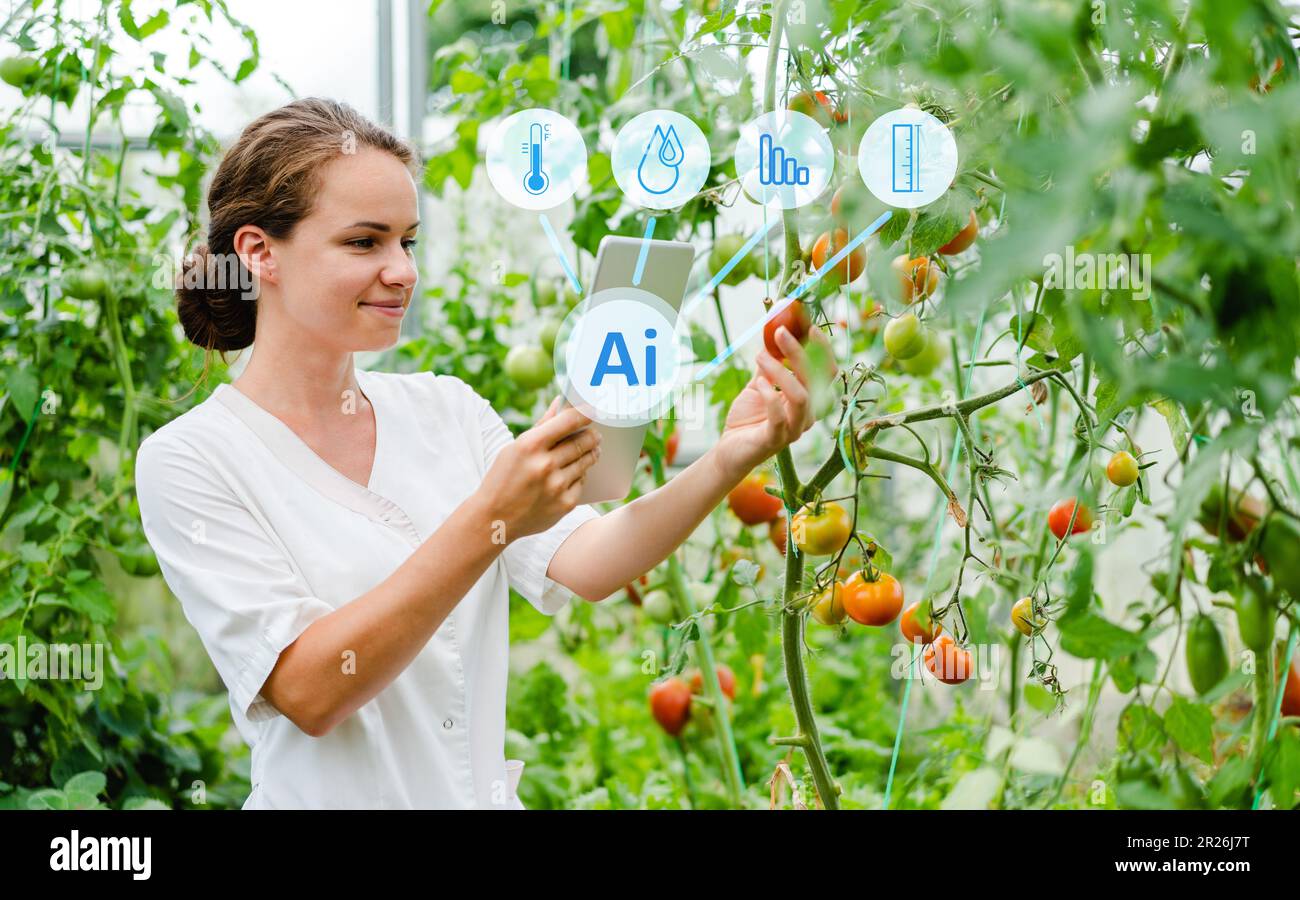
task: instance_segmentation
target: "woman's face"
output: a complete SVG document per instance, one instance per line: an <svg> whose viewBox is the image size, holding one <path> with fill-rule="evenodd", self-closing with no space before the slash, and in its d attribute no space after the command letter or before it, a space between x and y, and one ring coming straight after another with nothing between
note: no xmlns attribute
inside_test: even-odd
<svg viewBox="0 0 1300 900"><path fill-rule="evenodd" d="M279 300L260 312L257 328L290 326L303 340L344 352L385 349L395 344L418 278L413 255L418 216L417 191L409 171L398 159L383 151L363 146L354 154L340 155L321 170L321 185L312 212L299 222L288 239L271 239L271 255L275 263L275 281ZM267 311L277 323L265 322Z"/></svg>

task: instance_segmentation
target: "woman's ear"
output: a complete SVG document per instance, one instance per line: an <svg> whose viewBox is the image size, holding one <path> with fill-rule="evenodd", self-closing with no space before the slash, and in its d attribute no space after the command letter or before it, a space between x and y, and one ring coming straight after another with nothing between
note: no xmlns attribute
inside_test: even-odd
<svg viewBox="0 0 1300 900"><path fill-rule="evenodd" d="M244 225L237 230L233 239L234 250L244 267L256 282L277 283L275 261L270 247L268 235L259 227L254 225Z"/></svg>

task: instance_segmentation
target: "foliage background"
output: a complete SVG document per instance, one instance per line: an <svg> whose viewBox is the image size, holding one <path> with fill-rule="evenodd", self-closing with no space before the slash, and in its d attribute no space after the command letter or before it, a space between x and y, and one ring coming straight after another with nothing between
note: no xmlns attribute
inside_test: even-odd
<svg viewBox="0 0 1300 900"><path fill-rule="evenodd" d="M1061 368L1074 394L1058 383L1033 408L1024 392L971 416L972 433L1010 475L980 488L995 521L980 521L982 567L966 570L960 606L970 640L1007 660L993 690L912 686L893 675L894 630L808 630L812 699L843 806L881 806L904 697L911 698L889 806L1249 806L1263 789L1270 804L1291 806L1300 776L1300 741L1287 723L1267 744L1252 738L1262 695L1243 664L1233 608L1256 571L1249 551L1196 525L1202 498L1223 481L1297 508L1295 362L1300 332L1296 212L1300 143L1295 11L1269 0L931 3L535 2L510 1L502 28L492 3L430 4L429 84L446 137L426 150L428 202L454 226L426 251L422 330L372 366L453 373L472 383L518 430L548 398L516 387L503 372L505 353L563 307L546 301L558 270L540 234L511 232L511 211L484 190L479 151L494 118L540 104L574 117L590 147L590 187L558 221L585 277L604 234L641 235L647 214L622 202L606 155L617 126L647 108L677 108L705 128L715 160L711 192L656 220L656 235L695 241L703 279L717 235L758 228L762 213L730 186L736 130L762 107L773 18L789 25L774 71L777 102L820 89L847 120L831 124L839 183L854 183L856 139L874 116L910 101L947 119L961 146L960 175L946 198L918 217L897 215L869 248L865 280L815 289L845 370L858 362L884 375L867 392L873 414L896 412L1005 385L1023 365ZM39 59L39 75L5 113L0 178L6 228L0 236L0 465L0 640L99 641L110 646L114 672L97 693L60 682L0 682L0 805L238 807L247 793L247 753L231 728L225 695L159 580L132 502L132 453L141 436L205 397L212 384L190 393L203 363L180 338L169 291L154 282L159 254L174 253L197 228L205 176L220 150L196 122L186 71L213 65L238 82L259 65L257 37L216 1L145 11L115 0L90 21L49 2L18 10L0 32L10 49ZM687 585L696 605L756 603L679 630L655 625L621 596L544 619L513 598L508 755L528 761L520 796L530 808L732 806L711 724L698 714L678 743L647 716L645 694L659 667L690 664L701 636L740 677L731 725L748 807L769 805L768 778L787 759L806 803L814 794L803 756L768 740L795 730L779 637L781 560L762 531L744 529L721 507L673 564L649 574L646 589ZM887 548L910 597L945 602L963 564L960 529L945 522L943 500L923 474L872 464L876 478L836 480L830 495L859 497L859 529ZM925 315L950 344L947 363L929 377L902 374L880 349L878 310L901 311L889 258L933 253L975 208L982 230L976 250L949 259L941 293ZM760 248L748 283L722 289L696 338L702 354L747 325L832 217L822 201L786 218L786 232ZM1079 252L1151 254L1155 292L1148 302L1118 291L1044 289L1043 257L1069 244ZM1216 616L1235 665L1215 690L1198 697L1185 678L1181 635L1196 609ZM1042 522L1055 499L1076 494L1102 512L1106 542L1055 547ZM1131 435L1155 454L1139 490L1112 490L1098 469ZM1053 599L1051 626L1034 641L1012 640L1008 609L1030 587ZM120 123L123 104L145 100L158 110L145 147L128 149ZM837 410L796 448L805 479L833 451ZM97 260L110 274L104 297L79 299L66 291L68 271ZM743 356L708 385L719 416L747 378ZM247 49L237 60L207 58L207 28L234 29ZM152 68L126 67L108 45L111 32L150 47ZM85 133L55 133L54 109L89 99ZM953 452L952 421L917 427L940 460ZM659 432L636 494L664 478ZM162 28L196 15L183 47L158 44ZM1295 624L1289 596L1272 591L1279 639ZM858 229L881 211L864 197L849 212ZM687 429L685 449L705 444L717 421ZM762 563L765 574L726 561L727 550ZM916 447L891 435L879 442L900 453ZM132 150L157 163L131 169Z"/></svg>

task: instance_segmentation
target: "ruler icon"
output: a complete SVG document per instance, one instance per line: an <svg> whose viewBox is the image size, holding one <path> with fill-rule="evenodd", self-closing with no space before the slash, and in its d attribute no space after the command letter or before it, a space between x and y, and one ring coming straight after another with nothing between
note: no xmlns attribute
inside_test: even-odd
<svg viewBox="0 0 1300 900"><path fill-rule="evenodd" d="M893 124L891 133L892 190L897 193L917 193L922 191L920 180L920 136L921 126L917 124Z"/></svg>

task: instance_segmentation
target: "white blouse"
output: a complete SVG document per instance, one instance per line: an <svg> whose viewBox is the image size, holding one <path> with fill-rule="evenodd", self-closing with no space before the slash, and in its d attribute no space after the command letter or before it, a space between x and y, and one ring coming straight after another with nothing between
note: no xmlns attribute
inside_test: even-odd
<svg viewBox="0 0 1300 900"><path fill-rule="evenodd" d="M136 484L145 535L156 552L164 578L197 631L228 691L234 722L251 749L251 792L243 808L523 808L508 781L504 751L508 642L508 585L544 614L554 614L574 595L546 575L551 557L571 532L600 513L589 506L578 506L547 531L510 542L404 671L375 697L323 737L309 737L259 694L281 651L314 622L382 583L476 489L498 453L513 437L487 401L456 376L356 371L357 382L374 409L377 441L370 483L364 488L325 462L285 424L228 383L219 385L209 398L150 435L137 451Z"/></svg>

